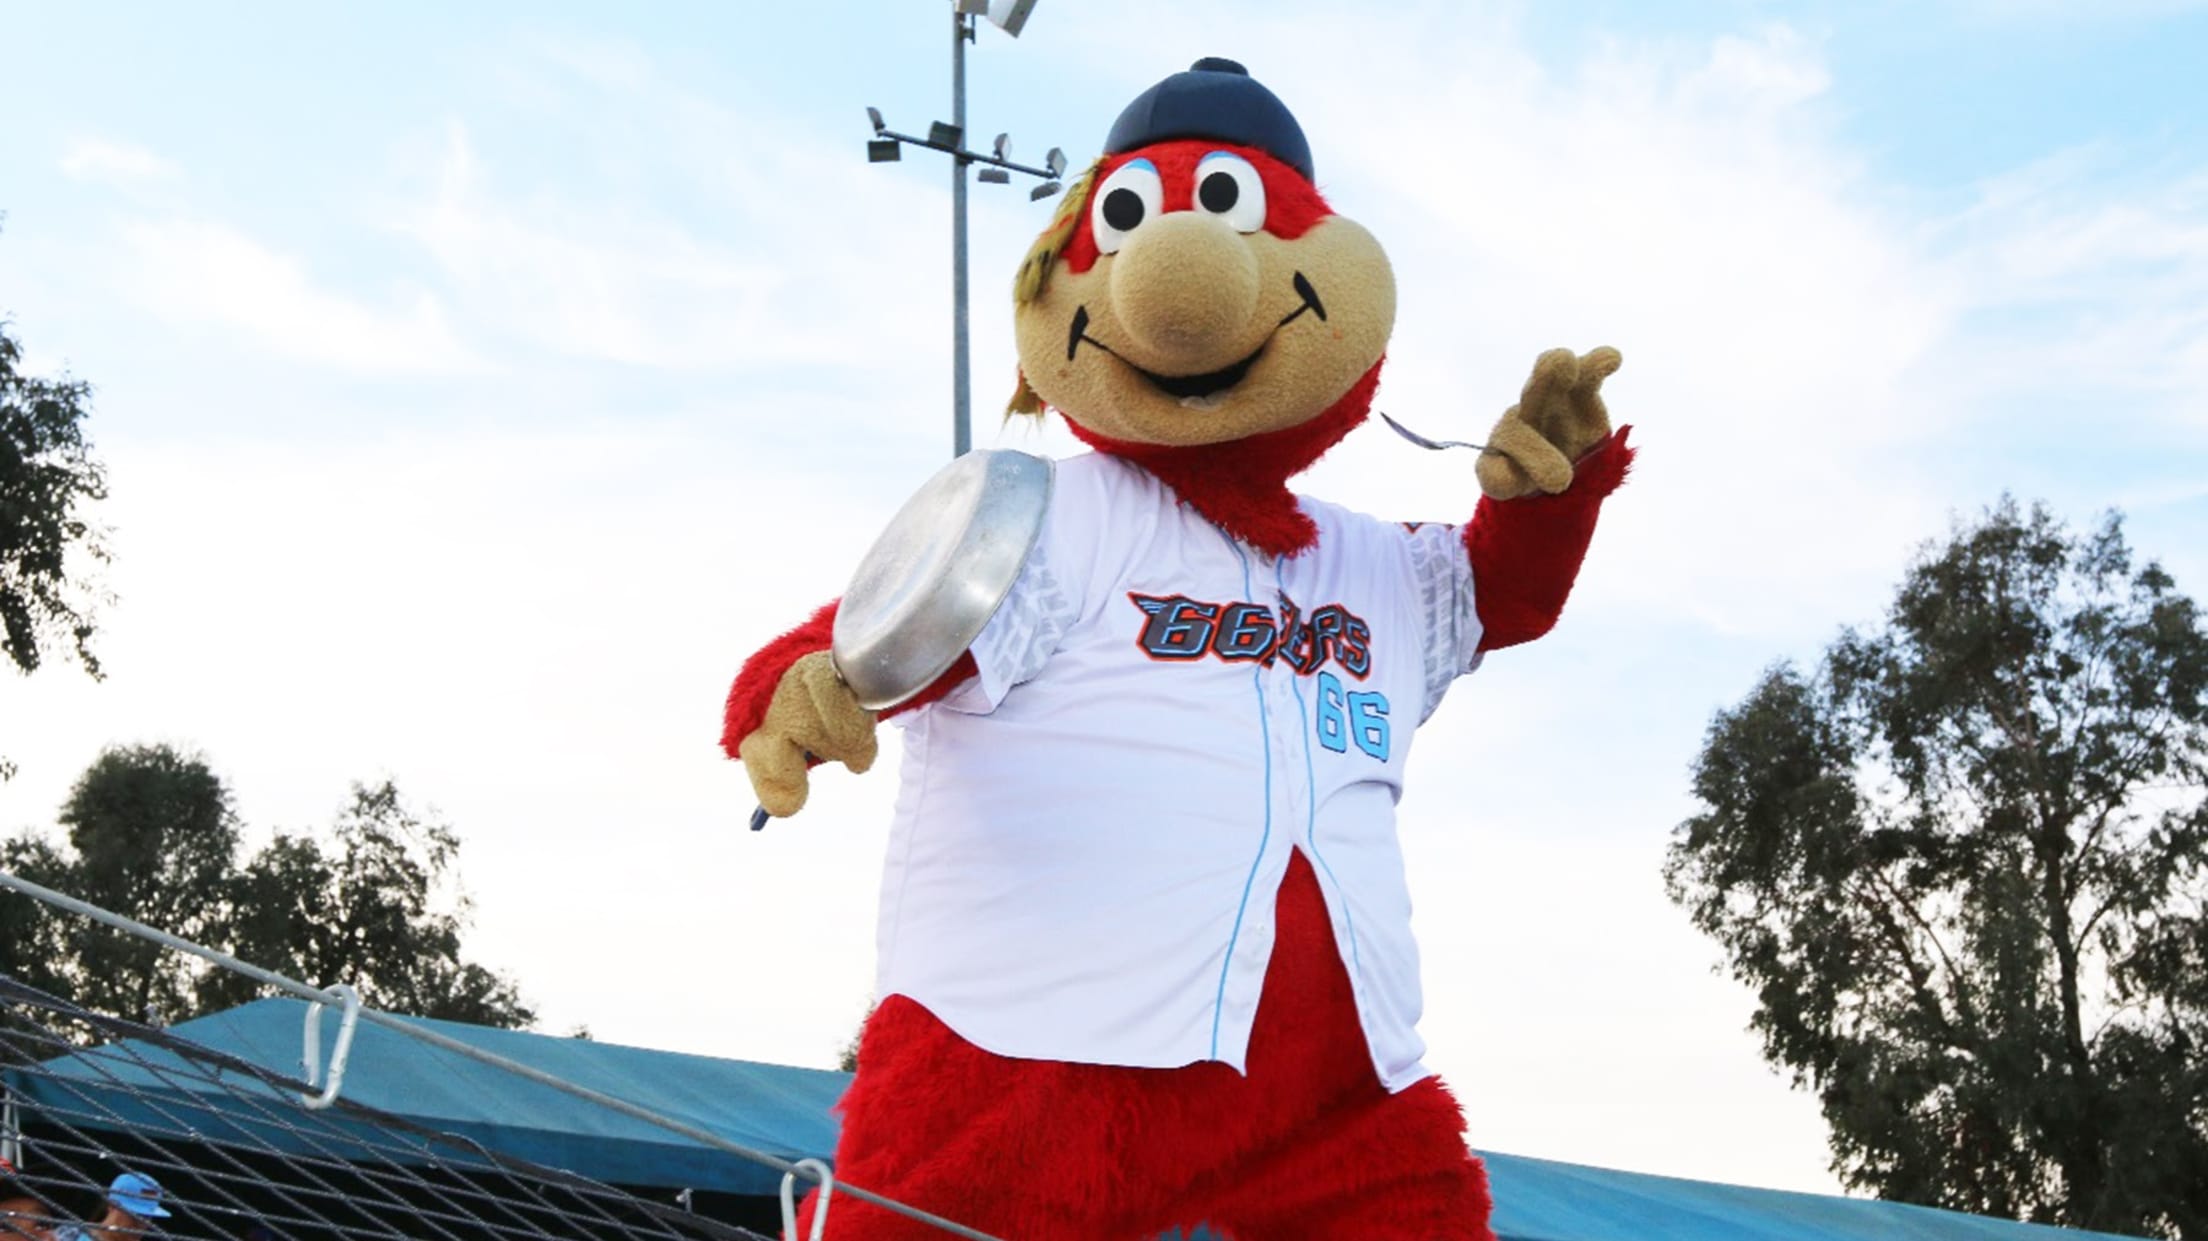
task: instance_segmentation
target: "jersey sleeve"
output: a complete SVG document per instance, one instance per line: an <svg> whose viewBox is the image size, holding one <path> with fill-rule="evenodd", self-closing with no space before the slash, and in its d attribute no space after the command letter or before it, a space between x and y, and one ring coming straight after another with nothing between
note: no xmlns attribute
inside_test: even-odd
<svg viewBox="0 0 2208 1241"><path fill-rule="evenodd" d="M1078 575L1060 573L1058 566L1066 560L1066 550L1057 546L1058 514L1054 507L1011 590L969 649L975 674L937 701L948 709L979 714L992 712L1013 688L1037 675L1081 614L1081 594Z"/></svg>
<svg viewBox="0 0 2208 1241"><path fill-rule="evenodd" d="M1455 679L1476 669L1482 658L1482 630L1471 567L1460 526L1430 523L1403 526L1417 604L1424 663L1424 694L1420 722L1430 717Z"/></svg>

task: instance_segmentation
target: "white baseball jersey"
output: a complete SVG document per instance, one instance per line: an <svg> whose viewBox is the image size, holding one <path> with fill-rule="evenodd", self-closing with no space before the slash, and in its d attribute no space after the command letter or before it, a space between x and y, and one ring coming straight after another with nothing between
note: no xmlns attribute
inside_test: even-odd
<svg viewBox="0 0 2208 1241"><path fill-rule="evenodd" d="M1466 553L1457 526L1389 524L1304 498L1320 534L1315 549L1280 559L1231 538L1145 471L1105 454L1060 461L1047 522L1013 592L972 648L980 674L937 703L910 713L878 926L879 994L914 998L971 1043L1003 1055L1146 1068L1219 1060L1241 1071L1274 938L1274 898L1294 850L1303 850L1318 876L1379 1078L1393 1091L1423 1079L1418 960L1393 816L1412 736L1454 679L1477 665L1480 634Z"/></svg>

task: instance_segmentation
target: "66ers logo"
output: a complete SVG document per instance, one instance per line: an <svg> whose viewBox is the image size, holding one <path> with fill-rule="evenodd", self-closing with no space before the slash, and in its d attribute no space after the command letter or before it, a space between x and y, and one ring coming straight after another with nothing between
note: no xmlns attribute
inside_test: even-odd
<svg viewBox="0 0 2208 1241"><path fill-rule="evenodd" d="M1278 614L1268 605L1251 602L1212 603L1180 595L1157 597L1130 592L1128 597L1145 618L1136 643L1147 656L1160 661L1191 661L1211 657L1230 662L1253 662L1268 667L1281 660L1301 676L1316 676L1310 716L1319 746L1338 754L1358 752L1385 764L1393 751L1389 701L1384 693L1353 691L1325 667L1331 663L1353 679L1364 681L1373 666L1369 624L1337 603L1319 607L1306 620L1292 601L1281 595Z"/></svg>
<svg viewBox="0 0 2208 1241"><path fill-rule="evenodd" d="M1128 598L1147 617L1136 643L1153 659L1187 661L1211 656L1229 662L1253 661L1269 667L1278 659L1307 676L1332 663L1354 678L1365 679L1371 668L1370 628L1364 620L1336 603L1320 607L1304 619L1295 604L1283 597L1278 615L1270 605L1244 601L1217 604L1180 595L1159 597L1130 592Z"/></svg>

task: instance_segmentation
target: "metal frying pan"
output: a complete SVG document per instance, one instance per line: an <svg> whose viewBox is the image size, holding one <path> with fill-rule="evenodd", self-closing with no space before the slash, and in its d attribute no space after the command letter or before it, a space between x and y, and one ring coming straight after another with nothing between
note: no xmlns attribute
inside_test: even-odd
<svg viewBox="0 0 2208 1241"><path fill-rule="evenodd" d="M975 450L946 465L904 504L858 565L840 603L832 631L831 662L862 706L878 712L904 703L928 687L969 648L1009 594L1041 530L1052 488L1053 468L1049 460L1013 450ZM763 807L752 815L751 829L761 830L769 817Z"/></svg>

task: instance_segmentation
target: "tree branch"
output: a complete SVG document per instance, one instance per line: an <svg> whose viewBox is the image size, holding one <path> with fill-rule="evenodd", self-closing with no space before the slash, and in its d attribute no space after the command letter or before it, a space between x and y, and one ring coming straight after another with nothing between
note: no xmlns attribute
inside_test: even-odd
<svg viewBox="0 0 2208 1241"><path fill-rule="evenodd" d="M1930 985L1931 968L1917 958L1906 930L1891 914L1898 907L1918 926L1938 957L1962 1018L1976 1028L1967 999L1956 989L1960 979L1940 939L1913 905L1896 892L1881 872L1872 870L1865 872L1869 881L1881 889L1885 900L1871 899L1862 901L1911 980L1914 997L1926 1016L1934 1022L1948 1045L1959 1050L1969 1049Z"/></svg>

